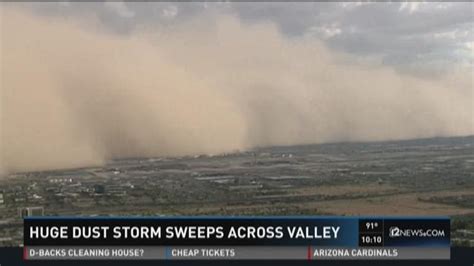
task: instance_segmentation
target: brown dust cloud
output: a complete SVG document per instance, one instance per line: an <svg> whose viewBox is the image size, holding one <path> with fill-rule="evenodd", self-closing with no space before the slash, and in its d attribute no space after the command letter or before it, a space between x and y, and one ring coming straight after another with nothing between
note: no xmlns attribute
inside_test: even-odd
<svg viewBox="0 0 474 266"><path fill-rule="evenodd" d="M334 51L315 38L310 37L290 38L283 36L274 24L264 22L248 25L231 16L216 15L213 20L199 16L171 27L138 28L129 34L114 34L99 26L99 20L40 16L18 8L2 7L1 14L0 173L7 173L100 165L113 158L215 154L249 149L260 146L349 141L373 141L473 134L473 101L472 74L467 71L455 71L429 79L401 73L381 64L364 62L349 55Z"/></svg>

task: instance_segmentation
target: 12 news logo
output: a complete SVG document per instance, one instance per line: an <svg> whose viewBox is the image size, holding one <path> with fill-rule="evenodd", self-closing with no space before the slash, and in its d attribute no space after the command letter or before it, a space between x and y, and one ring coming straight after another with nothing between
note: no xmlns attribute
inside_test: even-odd
<svg viewBox="0 0 474 266"><path fill-rule="evenodd" d="M393 238L400 237L445 237L445 232L444 230L434 229L426 229L428 230L420 229L399 229L401 228L394 226L396 227L390 227L389 232L389 237Z"/></svg>

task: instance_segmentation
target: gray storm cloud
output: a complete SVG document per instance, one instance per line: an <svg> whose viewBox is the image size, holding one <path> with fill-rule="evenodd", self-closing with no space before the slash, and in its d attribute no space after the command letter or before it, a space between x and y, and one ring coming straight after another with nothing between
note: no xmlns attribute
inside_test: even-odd
<svg viewBox="0 0 474 266"><path fill-rule="evenodd" d="M172 156L207 153L219 153L258 146L332 142L337 141L365 141L473 134L473 102L471 73L461 71L431 80L400 74L387 67L358 63L351 56L334 52L313 38L289 39L281 35L273 24L264 22L251 25L242 24L232 16L216 16L214 22L202 16L173 26L137 30L126 37L103 32L93 19L87 20L39 17L18 9L4 7L2 11L1 66L1 153L0 168L3 173L9 172L67 168L102 164L113 158L145 156Z"/></svg>

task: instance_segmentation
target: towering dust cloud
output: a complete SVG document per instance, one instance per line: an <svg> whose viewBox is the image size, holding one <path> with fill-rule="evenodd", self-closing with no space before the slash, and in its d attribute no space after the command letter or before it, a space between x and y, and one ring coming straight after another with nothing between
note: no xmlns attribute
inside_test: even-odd
<svg viewBox="0 0 474 266"><path fill-rule="evenodd" d="M97 165L111 158L142 156L169 156L205 153L217 153L266 145L279 145L341 141L369 141L451 135L473 134L473 113L472 82L468 72L429 80L399 74L387 67L357 64L350 56L334 52L315 39L307 38L289 39L281 35L273 24L243 25L235 18L226 16L216 17L213 23L208 19L199 18L170 27L137 30L130 35L122 36L105 32L91 21L39 17L18 9L2 7L1 66L1 172L27 171Z"/></svg>

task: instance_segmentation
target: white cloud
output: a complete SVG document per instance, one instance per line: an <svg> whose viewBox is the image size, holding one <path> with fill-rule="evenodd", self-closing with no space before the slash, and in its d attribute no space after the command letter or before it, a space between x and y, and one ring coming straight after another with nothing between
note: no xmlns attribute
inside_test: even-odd
<svg viewBox="0 0 474 266"><path fill-rule="evenodd" d="M108 8L113 11L120 16L126 18L130 18L135 16L135 13L126 6L124 2L105 2L104 5Z"/></svg>
<svg viewBox="0 0 474 266"><path fill-rule="evenodd" d="M434 7L437 9L446 9L452 6L452 3L446 3L442 2L444 3L439 3Z"/></svg>
<svg viewBox="0 0 474 266"><path fill-rule="evenodd" d="M323 39L328 39L333 37L342 33L342 30L334 24L333 25L315 26L311 28L310 27L309 34L311 35L315 35L322 38Z"/></svg>
<svg viewBox="0 0 474 266"><path fill-rule="evenodd" d="M472 51L470 52L473 53L474 53L474 41L469 41L471 42L466 42L465 45L466 48Z"/></svg>
<svg viewBox="0 0 474 266"><path fill-rule="evenodd" d="M178 13L178 8L176 6L172 5L168 6L162 10L162 15L167 18L174 18Z"/></svg>
<svg viewBox="0 0 474 266"><path fill-rule="evenodd" d="M420 7L420 4L424 4L424 2L404 2L402 3L401 4L399 10L400 11L406 10L411 14L418 11Z"/></svg>
<svg viewBox="0 0 474 266"><path fill-rule="evenodd" d="M342 2L341 5L343 8L352 8L361 6L366 5L373 4L373 2L369 2L365 1L364 2L360 1L356 2ZM389 4L391 3L389 2L388 2Z"/></svg>
<svg viewBox="0 0 474 266"><path fill-rule="evenodd" d="M437 38L446 38L454 40L458 38L460 38L467 37L469 33L467 30L463 30L455 29L451 31L440 32L438 33L434 33L434 37Z"/></svg>

